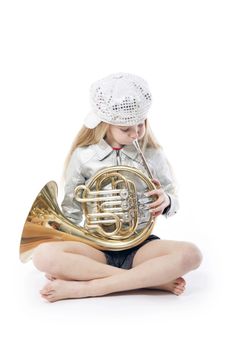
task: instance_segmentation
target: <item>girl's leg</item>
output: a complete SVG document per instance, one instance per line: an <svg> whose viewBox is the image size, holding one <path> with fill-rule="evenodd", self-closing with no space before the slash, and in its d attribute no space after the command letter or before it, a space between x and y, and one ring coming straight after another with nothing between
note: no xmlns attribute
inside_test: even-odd
<svg viewBox="0 0 233 350"><path fill-rule="evenodd" d="M90 281L85 282L69 282L58 280L51 282L45 286L42 292L43 297L50 301L55 301L60 299L73 298L78 298L94 296L99 296L121 291L159 286L167 283L179 277L196 268L200 265L202 257L200 251L194 245L183 242L183 249L170 253L171 243L177 244L180 242L171 241L167 241L168 250L164 250L165 254L145 261L129 270L125 270L124 273L118 273L111 276ZM154 241L148 243L140 249L145 248L156 242ZM163 247L167 243L163 241ZM143 259L143 255L141 253L141 259Z"/></svg>
<svg viewBox="0 0 233 350"><path fill-rule="evenodd" d="M147 288L153 286L153 287L162 285L179 277L184 275L190 271L196 269L200 264L202 258L196 259L195 263L178 253L174 253L150 259L142 263L127 271L127 273L108 277L98 280L90 281L90 296L99 296L111 293L134 289Z"/></svg>
<svg viewBox="0 0 233 350"><path fill-rule="evenodd" d="M46 273L47 274L59 279L68 280L83 280L83 281L95 279L112 276L112 275L125 272L127 270L108 265L104 253L84 243L67 241L68 242L59 242L43 243L38 246L34 251L32 259L34 264L37 269Z"/></svg>
<svg viewBox="0 0 233 350"><path fill-rule="evenodd" d="M84 243L67 241L68 242L53 242L40 244L35 250L33 256L34 265L41 271L60 279L69 280L89 280L106 277L117 274L123 273L127 270L112 266L107 265L106 259L104 253ZM132 266L134 267L151 258L179 252L189 257L189 259L194 256L200 256L201 254L197 247L191 243L182 241L162 240L154 240L156 241L151 241L139 248L134 257Z"/></svg>
<svg viewBox="0 0 233 350"><path fill-rule="evenodd" d="M102 252L94 248L84 244L80 244L69 242L60 242L53 245L42 246L44 254L45 253L44 249L52 248L53 249L57 246L56 251L59 247L61 252L68 251L74 254L79 254L84 255L94 261L86 261L85 267L89 264L89 268L93 265L96 271L96 261L103 263L99 267L98 272L98 276L95 277L95 279L99 278L108 277L115 274L124 273L126 270L118 267L110 266L110 270L103 265L106 264L106 259ZM157 286L148 287L148 289L157 289L169 291L176 294L180 294L184 291L186 282L181 276L179 278L163 285ZM162 254L161 247L156 246L156 249L149 247L142 249L142 248L137 251L133 261L133 267L150 258L155 256L155 251L157 251L157 255ZM48 273L44 274L49 280L53 281L56 279L73 280L67 275L59 278L59 274L55 276ZM44 260L43 255L39 254L40 261L43 257L43 264L47 263L46 262L46 257ZM49 255L48 251L46 256L51 255L51 250ZM41 248L38 252L36 253L41 253ZM47 271L50 270L48 266ZM82 280L87 280L91 278L89 278ZM173 242L173 246L176 242ZM76 277L75 280L79 280ZM180 247L181 242L179 242ZM35 254L34 259L35 261ZM85 257L84 260L85 263Z"/></svg>

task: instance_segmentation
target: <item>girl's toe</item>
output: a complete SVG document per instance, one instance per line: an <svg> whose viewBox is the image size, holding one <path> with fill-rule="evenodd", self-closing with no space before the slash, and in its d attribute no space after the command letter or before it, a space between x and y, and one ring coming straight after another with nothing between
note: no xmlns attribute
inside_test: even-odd
<svg viewBox="0 0 233 350"><path fill-rule="evenodd" d="M50 284L45 285L43 289L39 291L43 294L48 294L55 291L54 290L52 283L48 283Z"/></svg>

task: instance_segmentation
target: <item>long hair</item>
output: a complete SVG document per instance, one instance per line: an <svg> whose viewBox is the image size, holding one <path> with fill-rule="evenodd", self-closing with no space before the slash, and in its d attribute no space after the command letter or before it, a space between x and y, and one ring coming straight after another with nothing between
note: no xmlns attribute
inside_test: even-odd
<svg viewBox="0 0 233 350"><path fill-rule="evenodd" d="M67 167L69 163L71 157L76 148L90 145L99 143L100 140L104 138L108 129L110 124L103 122L99 123L94 129L90 129L84 126L80 129L74 140L68 153L64 163L63 178L64 180ZM145 121L145 133L143 138L138 141L143 153L147 147L151 147L157 149L162 147L157 141L152 131L147 119Z"/></svg>

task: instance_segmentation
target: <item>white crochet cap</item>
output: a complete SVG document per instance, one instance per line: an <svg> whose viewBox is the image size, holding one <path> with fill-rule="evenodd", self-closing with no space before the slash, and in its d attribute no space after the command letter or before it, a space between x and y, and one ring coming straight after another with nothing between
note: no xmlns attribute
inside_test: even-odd
<svg viewBox="0 0 233 350"><path fill-rule="evenodd" d="M127 73L119 73L115 74L112 74L92 84L90 90L90 99L92 107L91 113L89 112L84 121L84 125L88 128L93 129L102 121L113 125L126 126L136 125L143 122L147 117L147 113L151 105L152 97L147 82L139 76Z"/></svg>

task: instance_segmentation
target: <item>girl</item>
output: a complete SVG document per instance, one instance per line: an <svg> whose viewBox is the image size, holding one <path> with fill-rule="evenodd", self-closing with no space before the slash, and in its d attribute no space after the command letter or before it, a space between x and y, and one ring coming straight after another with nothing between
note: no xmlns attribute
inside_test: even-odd
<svg viewBox="0 0 233 350"><path fill-rule="evenodd" d="M62 211L72 222L79 224L82 220L82 210L80 204L74 200L74 190L77 185L83 184L102 168L118 164L128 165L146 172L132 143L137 138L151 169L154 178L153 182L161 187L146 194L149 196L156 193L158 199L150 204L150 210L155 217L162 215L167 218L175 214L179 207L174 178L171 167L161 147L156 141L148 124L147 113L151 104L151 95L146 80L132 74L118 73L105 77L91 85L91 95L92 111L87 115L82 128L75 139L66 161L65 172L65 194L62 203ZM121 291L143 288L164 290L179 295L184 291L186 282L181 276L192 270L196 269L201 263L202 255L197 246L192 243L183 241L162 240L157 236L152 234L138 246L122 251L102 251L84 243L71 241L42 243L34 250L33 263L41 271L46 272L46 277L50 280L41 291L41 296L51 302L62 299L100 296Z"/></svg>

